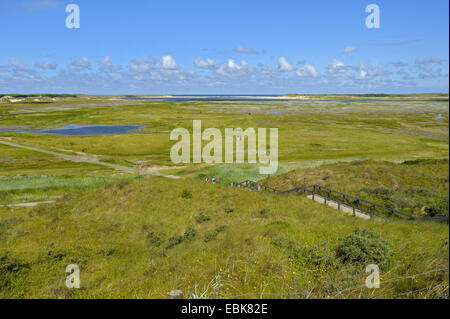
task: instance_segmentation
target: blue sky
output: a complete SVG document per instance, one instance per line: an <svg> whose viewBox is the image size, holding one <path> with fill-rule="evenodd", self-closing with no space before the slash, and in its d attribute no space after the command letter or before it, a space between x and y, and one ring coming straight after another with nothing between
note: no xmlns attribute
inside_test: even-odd
<svg viewBox="0 0 450 319"><path fill-rule="evenodd" d="M448 1L441 0L425 1L362 1L356 0L280 1L184 1L28 0L0 0L0 93L23 93L160 94L272 94L295 93L385 93L448 92L448 47L449 13ZM80 7L80 29L66 28L66 4L75 3ZM367 29L365 7L372 2L380 7L380 28Z"/></svg>

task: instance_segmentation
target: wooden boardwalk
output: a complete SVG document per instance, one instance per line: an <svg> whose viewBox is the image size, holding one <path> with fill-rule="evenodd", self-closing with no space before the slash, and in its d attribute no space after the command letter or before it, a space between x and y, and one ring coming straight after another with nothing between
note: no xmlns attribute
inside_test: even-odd
<svg viewBox="0 0 450 319"><path fill-rule="evenodd" d="M375 217L383 219L396 219L426 221L449 222L449 216L427 217L419 217L399 211L395 209L386 207L369 201L336 191L320 185L303 186L284 191L281 191L271 187L253 181L247 180L239 183L232 183L231 186L247 189L260 192L267 192L277 194L282 194L297 193L308 194L308 198L327 205L360 218L367 219Z"/></svg>

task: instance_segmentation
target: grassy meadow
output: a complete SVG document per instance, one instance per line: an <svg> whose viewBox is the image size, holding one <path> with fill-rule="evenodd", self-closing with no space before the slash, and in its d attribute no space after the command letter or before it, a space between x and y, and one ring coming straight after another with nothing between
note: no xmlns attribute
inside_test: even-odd
<svg viewBox="0 0 450 319"><path fill-rule="evenodd" d="M100 161L146 170L173 174L184 178L175 180L124 172L92 163L72 162L47 154L0 144L0 298L167 298L170 290L181 289L187 298L448 298L449 224L394 220L361 220L312 201L301 195L274 195L232 188L229 183L250 179L283 190L308 184L319 184L419 216L448 215L449 161L449 97L427 95L369 100L322 96L304 100L278 101L167 101L121 100L119 96L67 96L40 103L29 101L0 104L0 130L25 130L61 127L68 124L136 124L145 126L131 134L91 136L68 136L14 132L0 132L0 140L70 155L80 155ZM222 131L228 127L276 127L279 132L279 169L273 177L259 174L258 164L172 164L169 150L175 142L169 139L172 128L183 127L192 131L192 120L202 120L202 128L215 127ZM370 262L380 264L382 286L378 289L361 288L367 276L365 269ZM65 267L73 263L80 266L81 289L67 289ZM56 202L32 207L12 206L16 204L51 200ZM216 185L204 183L204 177L214 175L220 179ZM412 281L404 277L419 275ZM411 284L415 293L409 295Z"/></svg>

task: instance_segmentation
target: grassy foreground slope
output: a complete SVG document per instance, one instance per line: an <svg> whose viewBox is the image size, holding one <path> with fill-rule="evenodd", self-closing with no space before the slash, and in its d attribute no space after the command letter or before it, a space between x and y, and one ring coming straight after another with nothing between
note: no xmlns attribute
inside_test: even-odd
<svg viewBox="0 0 450 319"><path fill-rule="evenodd" d="M76 192L59 199L56 203L32 208L0 208L0 298L69 298L92 297L165 298L172 289L181 289L186 297L227 297L245 294L249 298L272 297L330 298L349 297L406 297L411 285L410 280L402 280L383 285L378 289L354 289L338 294L341 290L363 284L367 275L364 270L371 258L347 260L339 252L340 239L349 235L358 227L379 234L383 249L374 253L381 266L381 280L386 281L432 270L448 267L448 225L405 221L360 220L309 200L302 196L264 194L218 185L212 185L196 180L168 180L157 177L104 185L90 192ZM448 297L448 272L438 272L417 277L413 283L416 297ZM81 288L72 290L65 288L66 266L73 263L80 266ZM428 285L436 288L419 291Z"/></svg>

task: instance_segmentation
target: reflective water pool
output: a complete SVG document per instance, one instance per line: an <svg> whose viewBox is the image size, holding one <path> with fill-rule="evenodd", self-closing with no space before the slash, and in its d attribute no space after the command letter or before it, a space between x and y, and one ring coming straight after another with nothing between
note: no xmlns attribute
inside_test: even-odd
<svg viewBox="0 0 450 319"><path fill-rule="evenodd" d="M57 128L37 130L0 130L0 133L9 132L35 133L42 134L51 134L71 136L94 135L124 134L133 133L130 131L142 128L144 127L141 125L84 125L70 124L61 128Z"/></svg>

